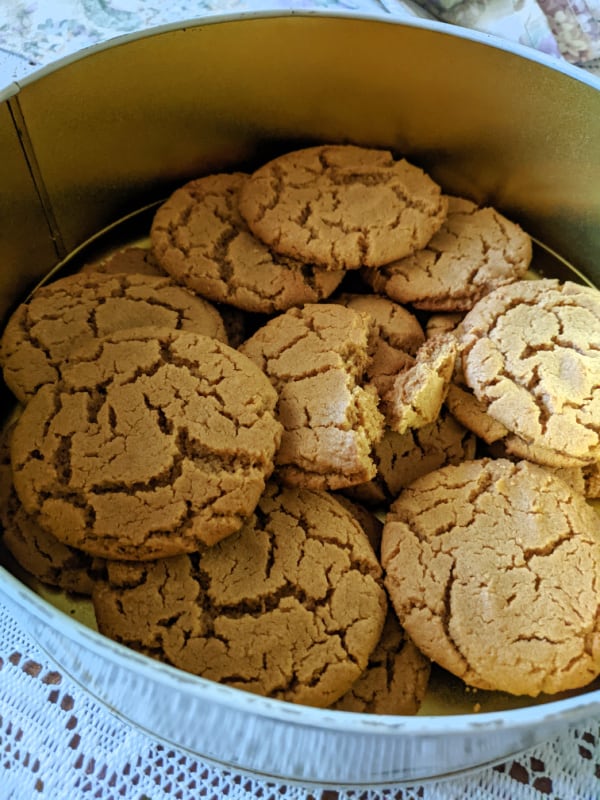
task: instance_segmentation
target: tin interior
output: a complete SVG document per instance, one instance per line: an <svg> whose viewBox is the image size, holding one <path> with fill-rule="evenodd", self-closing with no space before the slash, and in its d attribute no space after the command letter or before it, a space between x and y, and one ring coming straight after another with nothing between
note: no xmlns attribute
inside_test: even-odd
<svg viewBox="0 0 600 800"><path fill-rule="evenodd" d="M209 172L253 168L279 152L318 142L346 142L388 148L425 168L447 191L494 205L523 225L544 246L537 250L541 271L600 284L600 86L580 78L573 69L551 69L543 59L528 60L522 53L490 45L476 36L458 36L441 24L397 24L356 17L266 14L169 27L100 48L7 89L0 107L0 133L4 178L0 193L1 240L0 319L4 319L33 286L66 258L68 269L91 253L144 238L138 221L113 226L114 222L160 200L185 181ZM476 697L455 681L437 678L420 714L459 714L519 707L533 702L482 692ZM93 626L89 606L31 583L48 603ZM8 391L2 388L2 411L9 414L12 405Z"/></svg>

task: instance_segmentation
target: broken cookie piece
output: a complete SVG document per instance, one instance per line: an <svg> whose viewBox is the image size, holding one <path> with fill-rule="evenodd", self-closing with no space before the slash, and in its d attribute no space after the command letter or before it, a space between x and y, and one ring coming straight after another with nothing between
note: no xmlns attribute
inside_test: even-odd
<svg viewBox="0 0 600 800"><path fill-rule="evenodd" d="M373 445L383 435L383 417L378 409L378 397L374 388L361 385L369 361L370 341L375 329L371 317L337 304L307 304L300 309L291 309L268 322L240 347L240 351L254 361L268 376L279 395L277 413L284 430L276 460L278 473L285 484L305 486L314 489L338 489L371 479L377 471L371 455Z"/></svg>
<svg viewBox="0 0 600 800"><path fill-rule="evenodd" d="M417 429L435 422L446 397L454 369L457 352L456 338L451 334L441 334L426 340L419 349L414 363L395 377L390 387L382 396L381 404L388 427L401 435L410 429Z"/></svg>

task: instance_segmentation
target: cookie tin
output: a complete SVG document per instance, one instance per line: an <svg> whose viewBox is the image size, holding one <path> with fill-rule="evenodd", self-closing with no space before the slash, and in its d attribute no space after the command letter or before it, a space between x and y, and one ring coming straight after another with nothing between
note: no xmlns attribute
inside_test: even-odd
<svg viewBox="0 0 600 800"><path fill-rule="evenodd" d="M544 247L541 251L552 273L600 284L600 82L573 67L499 39L428 20L395 21L364 15L277 11L196 19L117 39L35 73L0 93L0 144L3 154L0 316L4 321L14 306L63 259L78 253L88 240L114 242L124 227L112 225L159 201L184 182L209 172L248 168L295 146L334 141L386 147L419 163L449 192L494 205L523 225ZM97 634L89 607L34 585L10 567L0 567L0 592L5 603L58 666L116 714L159 739L211 762L251 774L322 787L381 787L463 772L508 758L574 724L600 713L600 690L597 683L578 693L533 701L471 696L456 683L441 683L417 716L379 716L317 709L268 699L198 678L124 648ZM8 391L2 387L2 411L7 417L14 407Z"/></svg>

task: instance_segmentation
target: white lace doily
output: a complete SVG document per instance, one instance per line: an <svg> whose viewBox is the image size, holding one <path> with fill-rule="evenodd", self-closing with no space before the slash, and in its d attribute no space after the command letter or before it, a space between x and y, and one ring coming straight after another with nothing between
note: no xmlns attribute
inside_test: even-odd
<svg viewBox="0 0 600 800"><path fill-rule="evenodd" d="M0 602L0 800L220 800L431 800L597 800L600 796L600 720L594 720L520 756L517 760L452 780L396 789L344 791L321 790L266 782L204 764L200 759L161 744L117 719L57 669L16 622L6 607Z"/></svg>

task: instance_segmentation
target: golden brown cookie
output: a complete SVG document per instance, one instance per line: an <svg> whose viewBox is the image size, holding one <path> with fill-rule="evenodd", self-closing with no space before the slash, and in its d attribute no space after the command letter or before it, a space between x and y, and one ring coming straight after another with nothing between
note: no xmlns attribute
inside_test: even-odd
<svg viewBox="0 0 600 800"><path fill-rule="evenodd" d="M446 216L447 202L438 185L419 168L402 159L396 160L389 151L349 145L320 145L282 154L253 173L242 189L239 204L240 211L254 234L277 252L335 270L378 266L403 257L423 247L440 227Z"/></svg>
<svg viewBox="0 0 600 800"><path fill-rule="evenodd" d="M524 280L496 290L480 300L461 322L459 334L463 371L466 382L491 416L530 445L589 462L600 461L600 292L590 287L549 279L534 281Z"/></svg>
<svg viewBox="0 0 600 800"><path fill-rule="evenodd" d="M62 364L76 348L86 342L121 329L151 326L164 326L179 330L189 330L226 341L226 335L222 319L213 305L176 283L171 278L134 274L98 274L90 272L64 277L37 289L29 300L19 305L9 320L0 341L0 359L6 383L20 401L26 402L39 387L58 380Z"/></svg>
<svg viewBox="0 0 600 800"><path fill-rule="evenodd" d="M394 379L389 388L381 397L381 404L388 427L401 434L410 429L416 429L435 422L446 397L453 373L457 354L457 345L455 337L451 334L441 334L425 341L418 350L414 363L399 373Z"/></svg>
<svg viewBox="0 0 600 800"><path fill-rule="evenodd" d="M59 588L70 593L90 596L94 582L103 574L104 561L62 543L54 536L41 528L23 508L14 490L10 495L7 503L0 510L0 521L3 531L2 544L22 569L44 584Z"/></svg>
<svg viewBox="0 0 600 800"><path fill-rule="evenodd" d="M45 584L78 594L87 595L91 594L93 581L100 576L103 566L103 562L73 548L65 546L53 536L40 528L24 510L14 489L10 459L10 441L15 422L4 428L0 442L0 536L3 545L21 568Z"/></svg>
<svg viewBox="0 0 600 800"><path fill-rule="evenodd" d="M160 267L149 247L135 246L127 246L96 261L86 263L81 269L80 273L106 273L113 274L117 273L140 274L155 276L164 276L165 272Z"/></svg>
<svg viewBox="0 0 600 800"><path fill-rule="evenodd" d="M525 459L541 465L559 469L581 469L588 465L592 470L597 461L590 464L588 459L579 458L555 451L535 443L528 443L518 436L509 432L507 428L488 413L484 403L478 400L470 389L463 384L455 371L455 377L448 390L445 401L446 406L455 417L487 445L494 445L503 457L509 457L515 460Z"/></svg>
<svg viewBox="0 0 600 800"><path fill-rule="evenodd" d="M404 628L424 654L471 685L479 688L533 696L584 687L600 673L600 518L585 500L552 472L525 461L515 463L502 459L481 459L437 470L412 483L392 505L384 526L381 555L389 596Z"/></svg>
<svg viewBox="0 0 600 800"><path fill-rule="evenodd" d="M401 490L421 476L448 464L458 464L475 457L477 444L475 435L462 425L443 407L435 422L417 429L409 429L403 435L387 428L381 440L374 447L373 456L377 466L377 475L372 481L346 489L344 493L369 506L383 506L396 499Z"/></svg>
<svg viewBox="0 0 600 800"><path fill-rule="evenodd" d="M516 437L509 436L504 439L493 442L487 449L486 455L495 458L507 458L512 461L527 460L537 464L545 469L550 470L563 480L575 491L589 499L597 499L600 495L600 463L596 462L585 465L576 465L556 463L545 463L540 458L539 452L534 453L535 458L528 458L519 454L513 453L511 445ZM547 454L543 451L541 458L546 458ZM547 459L553 461L552 456Z"/></svg>
<svg viewBox="0 0 600 800"><path fill-rule="evenodd" d="M336 701L362 673L381 635L387 608L380 566L362 530L347 511L330 495L299 489L281 489L270 483L254 514L241 530L219 544L193 555L161 560L145 565L120 563L109 565L108 582L96 586L93 597L99 628L104 634L167 661L184 670L258 694L314 706L326 706Z"/></svg>
<svg viewBox="0 0 600 800"><path fill-rule="evenodd" d="M491 207L482 208L467 199L449 196L447 218L425 247L410 255L376 270L364 270L364 279L378 292L383 293L401 303L405 303L422 310L456 312L470 309L478 299L492 290L524 277L532 258L532 240L521 228Z"/></svg>
<svg viewBox="0 0 600 800"><path fill-rule="evenodd" d="M337 491L333 496L342 506L347 509L364 531L376 555L379 556L381 538L383 527L383 522L376 513L361 503Z"/></svg>
<svg viewBox="0 0 600 800"><path fill-rule="evenodd" d="M464 317L463 313L455 312L457 313L449 312L445 313L441 312L432 314L429 316L425 324L425 332L426 338L431 338L436 335L450 333L454 332Z"/></svg>
<svg viewBox="0 0 600 800"><path fill-rule="evenodd" d="M370 294L343 293L334 301L359 312L369 314L374 320L377 332L373 338L371 357L367 366L366 374L367 380L375 386L381 397L389 390L398 373L413 365L413 358L425 340L425 335L418 319L404 307L386 297Z"/></svg>
<svg viewBox="0 0 600 800"><path fill-rule="evenodd" d="M488 414L485 407L468 388L455 382L450 382L445 400L445 405L454 417L465 427L488 444L504 439L509 433L506 427Z"/></svg>
<svg viewBox="0 0 600 800"><path fill-rule="evenodd" d="M413 715L418 712L426 692L431 670L431 662L419 651L400 625L394 611L389 609L380 641L370 658L367 669L346 694L331 707L337 710L364 713L395 715Z"/></svg>
<svg viewBox="0 0 600 800"><path fill-rule="evenodd" d="M556 468L563 468L576 467L581 468L599 463L595 461L591 462L588 458L575 456L568 453L556 451L535 442L529 443L516 434L509 433L500 441L506 451L512 458L523 459L545 466Z"/></svg>
<svg viewBox="0 0 600 800"><path fill-rule="evenodd" d="M322 303L291 309L269 321L239 348L269 377L278 394L278 417L284 428L281 444L276 459L278 473L285 484L305 486L314 489L336 489L370 480L376 471L371 455L372 446L383 434L383 418L378 409L378 398L374 388L361 386L369 359L370 344L375 328L371 317L334 303Z"/></svg>
<svg viewBox="0 0 600 800"><path fill-rule="evenodd" d="M105 558L142 560L189 552L214 543L238 529L256 505L272 468L282 429L274 416L276 394L266 377L246 357L216 339L185 331L146 328L117 332L89 344L74 354L59 383L42 387L26 406L13 431L11 453L15 488L28 514L65 544Z"/></svg>
<svg viewBox="0 0 600 800"><path fill-rule="evenodd" d="M343 271L328 272L310 263L279 255L254 236L239 213L238 200L240 192L248 180L248 176L242 173L211 175L191 181L175 191L156 213L151 226L151 239L154 256L165 271L182 283L212 301L228 303L245 311L273 313L308 302L317 302L327 298L338 286L344 275Z"/></svg>
<svg viewBox="0 0 600 800"><path fill-rule="evenodd" d="M13 484L12 477L12 469L10 457L10 442L15 422L17 417L15 416L6 423L0 430L0 508L5 506L11 493Z"/></svg>

